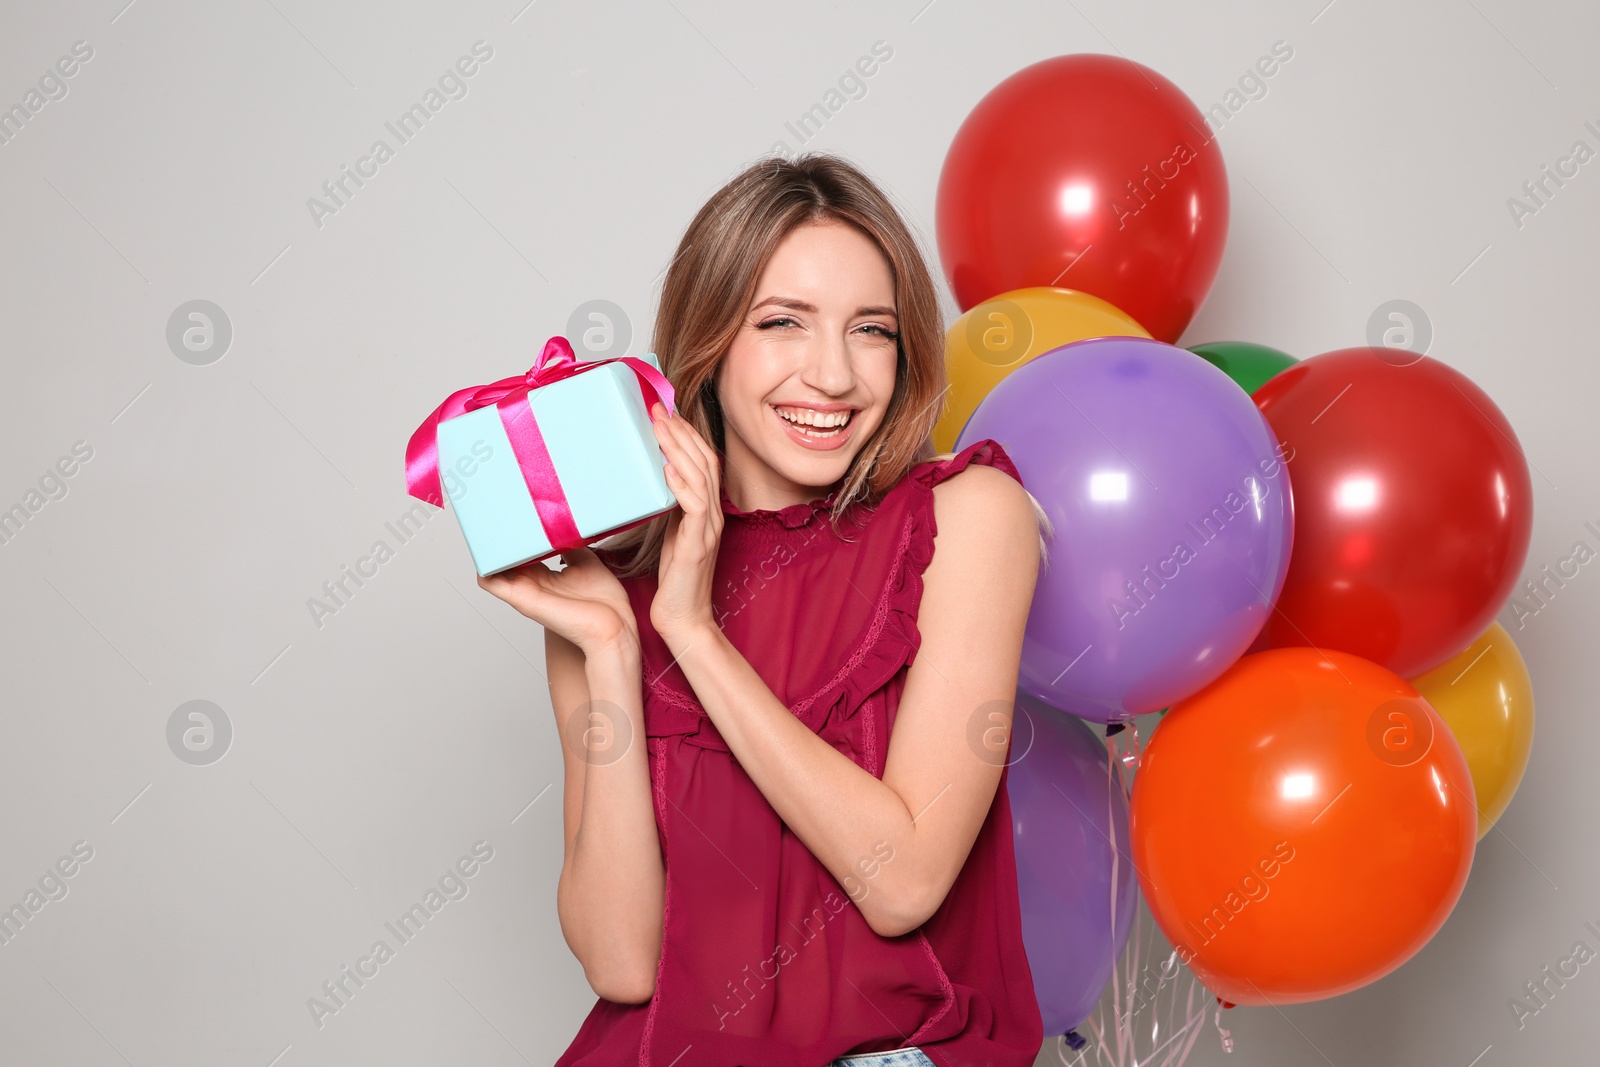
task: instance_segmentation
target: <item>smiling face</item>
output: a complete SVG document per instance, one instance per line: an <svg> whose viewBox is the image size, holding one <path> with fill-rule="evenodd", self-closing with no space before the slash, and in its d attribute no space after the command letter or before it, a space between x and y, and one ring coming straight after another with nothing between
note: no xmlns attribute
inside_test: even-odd
<svg viewBox="0 0 1600 1067"><path fill-rule="evenodd" d="M883 423L895 387L898 359L895 289L891 264L870 237L849 224L830 221L801 224L780 242L761 275L754 300L715 375L725 434L724 480L730 500L742 510L775 509L811 500L837 486L863 444Z"/></svg>

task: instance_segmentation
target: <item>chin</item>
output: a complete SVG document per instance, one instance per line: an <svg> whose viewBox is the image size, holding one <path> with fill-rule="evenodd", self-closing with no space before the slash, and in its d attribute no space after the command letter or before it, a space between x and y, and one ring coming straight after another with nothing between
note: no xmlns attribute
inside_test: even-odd
<svg viewBox="0 0 1600 1067"><path fill-rule="evenodd" d="M862 449L863 438L848 440L835 449L811 451L795 444L780 432L776 440L769 439L765 458L773 469L794 483L824 489L843 478Z"/></svg>

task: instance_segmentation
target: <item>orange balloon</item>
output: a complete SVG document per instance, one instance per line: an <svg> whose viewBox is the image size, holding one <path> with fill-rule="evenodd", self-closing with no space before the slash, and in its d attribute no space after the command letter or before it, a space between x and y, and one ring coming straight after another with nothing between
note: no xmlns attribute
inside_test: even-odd
<svg viewBox="0 0 1600 1067"><path fill-rule="evenodd" d="M1213 993L1234 1004L1260 1005L1305 1002L1343 994L1375 981L1402 965L1432 937L1453 909L1469 874L1476 841L1475 797L1468 765L1444 721L1406 680L1353 654L1294 646L1245 656L1205 689L1174 705L1153 732L1133 786L1130 827L1134 866L1150 910L1181 958Z"/></svg>

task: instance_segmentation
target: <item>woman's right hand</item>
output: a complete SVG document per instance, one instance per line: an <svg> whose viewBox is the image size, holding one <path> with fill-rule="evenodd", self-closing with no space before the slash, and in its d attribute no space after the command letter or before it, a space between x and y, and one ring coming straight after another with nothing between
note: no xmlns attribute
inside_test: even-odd
<svg viewBox="0 0 1600 1067"><path fill-rule="evenodd" d="M578 548L561 553L565 568L555 572L538 560L494 575L478 577L478 584L525 615L589 653L625 637L638 642L637 623L628 596L620 581L590 548Z"/></svg>

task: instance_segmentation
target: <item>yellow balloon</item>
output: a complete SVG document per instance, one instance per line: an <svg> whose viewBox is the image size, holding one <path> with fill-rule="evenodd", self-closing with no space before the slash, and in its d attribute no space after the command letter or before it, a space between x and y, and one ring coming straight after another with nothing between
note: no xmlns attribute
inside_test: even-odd
<svg viewBox="0 0 1600 1067"><path fill-rule="evenodd" d="M1475 789L1479 812L1477 837L1481 840L1506 809L1522 778L1530 756L1534 726L1534 702L1530 677L1520 652L1504 628L1496 621L1473 644L1450 660L1411 680L1411 684L1445 720L1466 758Z"/></svg>
<svg viewBox="0 0 1600 1067"><path fill-rule="evenodd" d="M1041 354L1071 342L1106 336L1151 337L1135 320L1110 303L1084 292L1054 287L1029 287L1006 292L969 309L948 329L946 339L946 368L950 388L947 403L933 431L934 448L941 453L951 451L969 417L988 393L1014 369Z"/></svg>

